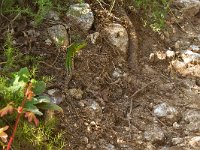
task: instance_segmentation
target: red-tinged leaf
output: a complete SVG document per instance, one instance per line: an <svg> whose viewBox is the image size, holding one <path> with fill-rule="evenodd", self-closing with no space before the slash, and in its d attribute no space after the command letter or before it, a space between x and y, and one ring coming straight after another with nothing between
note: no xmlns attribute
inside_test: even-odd
<svg viewBox="0 0 200 150"><path fill-rule="evenodd" d="M26 91L25 96L26 96L28 100L32 100L33 96L35 96L32 90L32 84L31 82L28 86L28 87Z"/></svg>
<svg viewBox="0 0 200 150"><path fill-rule="evenodd" d="M26 112L25 115L25 117L27 117L29 122L35 121L34 122L37 127L39 123L39 120L38 120L33 112Z"/></svg>
<svg viewBox="0 0 200 150"><path fill-rule="evenodd" d="M3 131L6 131L9 127L10 126L6 126L2 128L0 128L0 137L3 142L7 142L7 139L8 135Z"/></svg>
<svg viewBox="0 0 200 150"><path fill-rule="evenodd" d="M13 107L12 104L14 103L10 102L12 103L7 104L7 106L0 110L0 116L2 117L7 114L9 113L10 115L13 111Z"/></svg>
<svg viewBox="0 0 200 150"><path fill-rule="evenodd" d="M22 113L23 109L20 105L17 109L17 111L18 113Z"/></svg>

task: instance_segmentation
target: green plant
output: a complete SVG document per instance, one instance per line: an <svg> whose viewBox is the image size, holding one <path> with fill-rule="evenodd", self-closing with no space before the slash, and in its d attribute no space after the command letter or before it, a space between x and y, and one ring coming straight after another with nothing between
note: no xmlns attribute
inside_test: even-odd
<svg viewBox="0 0 200 150"><path fill-rule="evenodd" d="M17 0L3 0L1 4L1 12L4 14L12 14L14 13L18 15L20 14L24 14L34 18L34 22L36 26L37 25L42 22L42 21L47 13L52 7L52 0L39 0L29 1L26 6L22 6L25 2L25 0L21 0L21 4L19 3L18 5ZM36 12L35 11L36 6L38 8Z"/></svg>
<svg viewBox="0 0 200 150"><path fill-rule="evenodd" d="M13 45L13 41L11 33L8 32L6 38L6 40L4 46L4 54L6 58L6 63L5 68L8 69L13 67L15 59L15 57L14 57L16 53L16 51Z"/></svg>
<svg viewBox="0 0 200 150"><path fill-rule="evenodd" d="M21 115L25 113L25 117L27 117L29 122L34 121L35 125L38 125L39 121L36 117L35 115L39 115L40 116L44 114L41 111L41 109L46 110L53 110L62 111L62 108L52 103L51 102L49 97L42 95L42 94L45 90L46 86L45 82L36 80L32 78L32 76L29 71L28 68L23 68L18 72L13 73L12 78L1 77L0 80L0 97L2 97L2 99L0 103L0 106L3 107L0 111L0 116L2 117L9 113L11 114L13 113L17 114L17 115L13 131L8 144L7 149L8 150L9 150L13 141L16 130L20 120ZM15 113L14 110L18 110Z"/></svg>
<svg viewBox="0 0 200 150"><path fill-rule="evenodd" d="M50 0L36 0L36 2L35 2L38 6L38 10L34 17L35 24L38 25L40 22L41 24L41 22L47 13L52 7L52 1Z"/></svg>
<svg viewBox="0 0 200 150"><path fill-rule="evenodd" d="M58 150L62 150L66 144L64 138L64 133L63 131L59 132L56 132L56 126L58 122L58 120L54 119L52 119L47 122L41 122L39 126L37 128L33 126L33 125L26 122L21 122L21 124L19 124L19 128L17 132L15 137L16 139L16 143L14 140L13 147L16 149L20 149L23 147L24 149L29 148L30 150L30 145L32 145L33 149L36 150L51 150L55 149Z"/></svg>
<svg viewBox="0 0 200 150"><path fill-rule="evenodd" d="M169 8L172 0L136 0L133 2L137 9L138 8L139 8L143 10L145 15L143 19L146 24L150 26L154 31L158 32L162 29L164 28L165 24L165 20L166 16L169 11Z"/></svg>

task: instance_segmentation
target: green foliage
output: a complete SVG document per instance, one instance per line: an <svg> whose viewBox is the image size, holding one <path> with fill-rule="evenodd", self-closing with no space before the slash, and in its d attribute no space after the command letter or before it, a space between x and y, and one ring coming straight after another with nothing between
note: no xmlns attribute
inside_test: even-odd
<svg viewBox="0 0 200 150"><path fill-rule="evenodd" d="M36 4L37 4L39 9L38 10L35 16L34 17L35 23L37 26L40 22L41 24L41 22L47 13L52 7L52 0L36 0Z"/></svg>
<svg viewBox="0 0 200 150"><path fill-rule="evenodd" d="M24 97L24 90L29 81L30 82L32 83L32 90L35 96L31 101L27 101L25 105L25 110L28 111L33 112L33 113L38 115L42 115L42 112L38 109L46 109L62 111L62 110L63 109L56 105L51 103L50 99L46 96L41 96L41 94L45 91L46 85L47 84L43 81L39 81L34 79L31 79L32 76L29 71L28 68L21 68L20 71L13 73L12 78L0 77L0 96L4 98L3 99L2 101L1 99L0 106L3 105L7 104L10 102L14 101L16 107L20 106L21 103Z"/></svg>
<svg viewBox="0 0 200 150"><path fill-rule="evenodd" d="M26 6L25 5L26 0L19 0L22 2L20 3L16 3L19 1L15 0L4 0L1 5L2 7L0 8L2 8L1 12L5 14L13 14L13 13L17 15L18 14L24 14L34 18L35 25L37 25L42 22L42 21L47 13L52 7L52 0L35 0L28 2ZM38 9L35 13L35 9L37 7Z"/></svg>
<svg viewBox="0 0 200 150"><path fill-rule="evenodd" d="M34 126L26 122L22 122L20 123L18 131L17 131L13 147L16 149L20 149L41 150L55 150L53 149L59 150L63 150L63 149L65 146L66 145L64 137L64 133L63 131L56 133L56 127L58 120L52 119L47 122L41 122L39 126L37 127Z"/></svg>
<svg viewBox="0 0 200 150"><path fill-rule="evenodd" d="M144 10L145 14L144 21L145 19L146 24L150 26L154 31L158 32L162 29L164 28L165 24L165 20L166 16L169 11L169 7L171 3L171 0L135 0L134 3L137 8L140 8Z"/></svg>
<svg viewBox="0 0 200 150"><path fill-rule="evenodd" d="M15 59L14 55L16 54L15 49L13 46L13 42L11 33L7 33L6 42L5 40L4 49L4 54L6 58L6 63L5 68L8 69L12 67L13 67Z"/></svg>
<svg viewBox="0 0 200 150"><path fill-rule="evenodd" d="M69 72L71 72L73 65L73 60L74 56L79 50L83 48L87 45L86 42L82 42L80 43L74 43L70 45L67 49L66 61L65 65L66 63L66 67Z"/></svg>

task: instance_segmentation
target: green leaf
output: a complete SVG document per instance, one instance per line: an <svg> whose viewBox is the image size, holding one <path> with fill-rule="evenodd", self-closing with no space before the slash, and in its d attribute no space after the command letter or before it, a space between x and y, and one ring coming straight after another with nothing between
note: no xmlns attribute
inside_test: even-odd
<svg viewBox="0 0 200 150"><path fill-rule="evenodd" d="M51 101L49 97L47 96L41 96L33 98L33 100L31 100L35 103L33 104L46 103L50 103Z"/></svg>
<svg viewBox="0 0 200 150"><path fill-rule="evenodd" d="M31 81L33 85L33 89L32 89L35 95L39 95L43 93L44 92L46 87L46 83L44 81L40 81L32 80Z"/></svg>
<svg viewBox="0 0 200 150"><path fill-rule="evenodd" d="M55 104L51 103L39 103L41 104L37 104L36 106L41 109L48 110L52 110L61 111L62 113L63 109L62 108Z"/></svg>
<svg viewBox="0 0 200 150"><path fill-rule="evenodd" d="M68 71L71 71L72 70L73 58L75 54L76 53L81 49L85 47L87 44L85 41L84 42L78 43L73 43L67 48L66 63L66 67Z"/></svg>
<svg viewBox="0 0 200 150"><path fill-rule="evenodd" d="M19 77L19 81L22 81L27 83L30 79L31 76L29 71L27 67L23 68L21 68L19 72L18 72L13 76L18 77Z"/></svg>
<svg viewBox="0 0 200 150"><path fill-rule="evenodd" d="M27 101L24 107L24 110L27 111L33 112L35 114L39 115L43 115L43 113L39 111L39 109L34 105L35 103L33 100L31 101Z"/></svg>
<svg viewBox="0 0 200 150"><path fill-rule="evenodd" d="M21 79L20 78L19 76L15 76L15 77L10 87L7 88L11 90L9 91L15 92L21 90L19 89L24 89L26 85L26 82L22 81L18 81Z"/></svg>

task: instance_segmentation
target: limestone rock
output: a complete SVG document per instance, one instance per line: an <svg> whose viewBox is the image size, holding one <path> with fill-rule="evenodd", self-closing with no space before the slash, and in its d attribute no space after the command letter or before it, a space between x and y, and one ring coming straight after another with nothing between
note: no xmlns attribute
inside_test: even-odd
<svg viewBox="0 0 200 150"><path fill-rule="evenodd" d="M164 121L169 123L172 124L177 121L178 121L180 117L179 114L180 113L176 110L177 109L173 107L168 105L167 103L162 103L160 104L155 106L153 111L154 115L158 117L163 119Z"/></svg>
<svg viewBox="0 0 200 150"><path fill-rule="evenodd" d="M189 110L185 112L183 118L188 124L186 124L186 130L193 131L193 132L198 131L199 133L200 129L200 111L193 110Z"/></svg>
<svg viewBox="0 0 200 150"><path fill-rule="evenodd" d="M175 0L174 3L174 4L180 8L181 8L180 10L183 14L183 16L188 18L191 17L195 16L200 10L200 1L198 0Z"/></svg>
<svg viewBox="0 0 200 150"><path fill-rule="evenodd" d="M102 32L106 39L109 43L112 46L117 48L122 52L125 54L127 53L128 43L128 34L126 30L123 26L119 24L113 23L114 24L109 24L108 26L104 28Z"/></svg>
<svg viewBox="0 0 200 150"><path fill-rule="evenodd" d="M145 140L149 141L153 143L160 143L164 142L165 136L165 135L162 129L156 125L152 125L147 127L145 133L144 131L144 136Z"/></svg>
<svg viewBox="0 0 200 150"><path fill-rule="evenodd" d="M63 97L62 92L58 89L49 89L47 92L48 96L49 95L51 102L55 104L59 104L63 101Z"/></svg>
<svg viewBox="0 0 200 150"><path fill-rule="evenodd" d="M61 25L55 25L53 26L48 28L48 32L51 38L55 43L56 45L63 46L67 47L69 44L69 37L65 26Z"/></svg>
<svg viewBox="0 0 200 150"><path fill-rule="evenodd" d="M71 25L75 25L77 26L84 31L88 31L91 27L94 21L94 16L89 4L87 3L80 3L82 4L78 3L80 4L75 4L70 6L69 11L67 13L67 17L69 20Z"/></svg>
<svg viewBox="0 0 200 150"><path fill-rule="evenodd" d="M69 89L69 94L74 98L79 100L82 99L83 91L80 89L72 88L74 89Z"/></svg>

